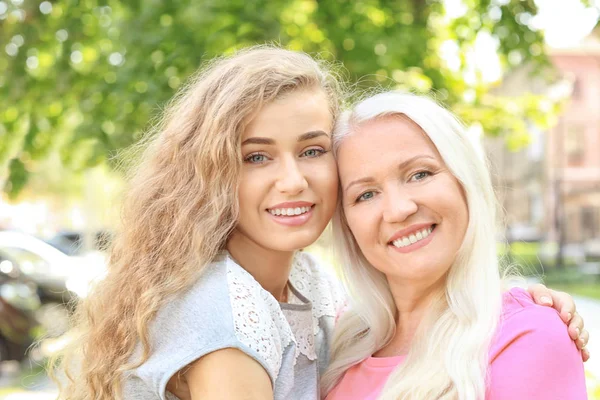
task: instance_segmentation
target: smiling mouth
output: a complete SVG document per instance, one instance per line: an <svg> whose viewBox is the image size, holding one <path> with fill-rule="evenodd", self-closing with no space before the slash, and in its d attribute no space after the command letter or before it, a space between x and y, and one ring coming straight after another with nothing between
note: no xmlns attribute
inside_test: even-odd
<svg viewBox="0 0 600 400"><path fill-rule="evenodd" d="M315 205L311 206L300 207L290 208L279 208L267 209L267 212L274 216L283 216L292 217L297 216L308 213L314 206Z"/></svg>
<svg viewBox="0 0 600 400"><path fill-rule="evenodd" d="M424 228L416 232L406 236L397 239L389 243L391 245L398 248L403 248L419 242L426 239L433 231L438 225L434 224L428 228Z"/></svg>

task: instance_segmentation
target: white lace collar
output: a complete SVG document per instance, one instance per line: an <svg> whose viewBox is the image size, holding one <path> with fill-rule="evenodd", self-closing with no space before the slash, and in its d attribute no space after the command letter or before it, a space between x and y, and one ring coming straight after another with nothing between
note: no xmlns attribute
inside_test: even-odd
<svg viewBox="0 0 600 400"><path fill-rule="evenodd" d="M287 306L283 311L277 300L256 281L253 276L236 263L228 254L226 258L229 293L234 319L234 328L237 339L263 357L272 376L276 379L281 365L284 350L291 342L295 344L296 358L303 353L310 361L317 358L314 340L319 331L319 319L324 316L335 317L337 311L341 306L341 298L336 291L334 282L321 268L312 257L300 251L295 257L290 275L290 282L300 295L306 299L312 307L312 312L291 312Z"/></svg>
<svg viewBox="0 0 600 400"><path fill-rule="evenodd" d="M295 257L289 280L295 289L312 303L312 315L314 323L313 333L316 335L319 329L319 319L324 316L335 317L342 304L342 299L341 295L338 291L337 284L334 280L316 261L312 256L303 252L299 252Z"/></svg>

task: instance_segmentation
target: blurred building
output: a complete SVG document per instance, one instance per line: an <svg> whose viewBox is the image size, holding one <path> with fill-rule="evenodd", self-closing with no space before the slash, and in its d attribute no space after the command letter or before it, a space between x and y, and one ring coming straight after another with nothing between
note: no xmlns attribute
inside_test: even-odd
<svg viewBox="0 0 600 400"><path fill-rule="evenodd" d="M555 197L562 199L562 210L564 233L568 243L588 241L600 237L600 41L596 36L591 36L577 48L556 50L551 55L552 62L565 78L569 79L572 85L570 100L556 126L548 135L547 158L548 169L547 179L557 185ZM553 207L551 194L546 201L548 205Z"/></svg>
<svg viewBox="0 0 600 400"><path fill-rule="evenodd" d="M516 152L507 151L502 139L486 139L485 144L491 159L498 194L507 215L507 235L509 240L546 240L565 243L581 243L600 239L600 39L592 35L576 48L550 50L550 58L555 68L554 74L548 82L548 77L533 77L530 66L523 66L507 76L497 94L510 96L528 92L547 96L554 99L566 96L568 99L555 127L546 133L531 129L532 141L528 147Z"/></svg>

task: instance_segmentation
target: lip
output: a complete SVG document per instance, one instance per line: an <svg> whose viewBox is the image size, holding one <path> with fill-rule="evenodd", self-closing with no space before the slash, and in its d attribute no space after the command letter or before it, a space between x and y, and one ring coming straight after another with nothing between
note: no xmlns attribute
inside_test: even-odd
<svg viewBox="0 0 600 400"><path fill-rule="evenodd" d="M402 230L398 231L389 239L388 240L388 244L390 244L397 239L402 238L400 237L408 236L422 230L422 229L431 227L432 226L436 224L432 223L422 223L420 224L415 224L408 227Z"/></svg>
<svg viewBox="0 0 600 400"><path fill-rule="evenodd" d="M434 236L437 232L437 225L433 224L420 225L423 227L421 229L434 225L435 226L431 233L424 239L418 241L407 246L400 248L393 245L393 243L388 243L388 246L392 247L396 251L402 253L408 253L419 249L429 244ZM394 240L398 238L403 236L397 236ZM407 235L405 234L402 235L405 236ZM404 231L399 231L402 232Z"/></svg>
<svg viewBox="0 0 600 400"><path fill-rule="evenodd" d="M276 209L288 208L305 207L311 207L315 205L315 203L303 201L297 201L293 202L286 202L275 205L267 208L267 210Z"/></svg>
<svg viewBox="0 0 600 400"><path fill-rule="evenodd" d="M271 214L268 210L265 211L268 215L275 222L282 225L287 226L300 226L306 223L311 217L313 215L314 205L313 203L301 202L290 202L288 203L282 203L278 206L272 208L285 208L306 207L310 207L309 211L303 214L291 216L275 215Z"/></svg>

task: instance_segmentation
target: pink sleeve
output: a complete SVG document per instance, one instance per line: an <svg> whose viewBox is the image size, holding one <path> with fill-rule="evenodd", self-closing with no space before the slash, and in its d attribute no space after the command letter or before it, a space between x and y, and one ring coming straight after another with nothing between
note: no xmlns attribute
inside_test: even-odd
<svg viewBox="0 0 600 400"><path fill-rule="evenodd" d="M541 399L567 399L572 400L587 399L584 370L580 353L568 335L567 328L554 309L521 302L514 298L522 307L506 317L500 326L499 335L491 349L491 368L488 400Z"/></svg>

